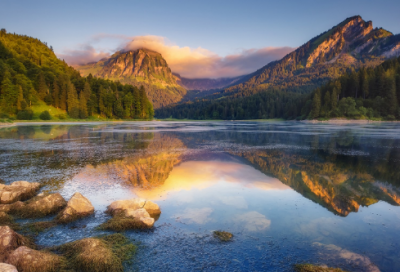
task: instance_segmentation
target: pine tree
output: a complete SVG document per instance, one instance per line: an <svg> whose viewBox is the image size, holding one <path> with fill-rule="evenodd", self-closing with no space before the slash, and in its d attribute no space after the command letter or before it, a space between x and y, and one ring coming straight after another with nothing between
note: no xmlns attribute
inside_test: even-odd
<svg viewBox="0 0 400 272"><path fill-rule="evenodd" d="M91 96L91 90L90 85L88 81L86 81L84 86L83 93L85 97L86 101L89 101Z"/></svg>
<svg viewBox="0 0 400 272"><path fill-rule="evenodd" d="M88 117L87 104L86 98L84 93L82 91L81 94L79 96L79 117L82 119L86 119Z"/></svg>
<svg viewBox="0 0 400 272"><path fill-rule="evenodd" d="M61 107L60 106L60 90L57 79L55 78L53 82L53 94L52 92L53 100L53 106L57 108Z"/></svg>
<svg viewBox="0 0 400 272"><path fill-rule="evenodd" d="M10 73L7 69L4 74L3 79L1 86L1 105L3 109L6 113L9 113L14 114L16 110L19 88L13 84L11 80L11 75Z"/></svg>
<svg viewBox="0 0 400 272"><path fill-rule="evenodd" d="M319 115L321 107L321 98L320 89L317 89L315 93L312 101L311 118L314 119L318 117L319 117Z"/></svg>
<svg viewBox="0 0 400 272"><path fill-rule="evenodd" d="M388 115L396 116L398 109L398 101L396 95L396 87L394 78L390 77L388 78L387 79L387 85L385 89L387 90L386 98L387 110Z"/></svg>
<svg viewBox="0 0 400 272"><path fill-rule="evenodd" d="M21 86L18 86L19 94L18 93L17 106L17 110L19 111L23 109L24 98L23 97L23 90Z"/></svg>
<svg viewBox="0 0 400 272"><path fill-rule="evenodd" d="M60 109L64 110L65 112L67 109L67 82L61 77L59 77L59 82L61 87L60 90L60 98L59 103Z"/></svg>
<svg viewBox="0 0 400 272"><path fill-rule="evenodd" d="M67 82L67 107L68 113L72 118L77 119L79 118L79 105L77 97L77 93L75 87L71 82Z"/></svg>
<svg viewBox="0 0 400 272"><path fill-rule="evenodd" d="M43 73L40 73L38 77L38 96L42 101L45 98L48 93L48 89L46 83Z"/></svg>

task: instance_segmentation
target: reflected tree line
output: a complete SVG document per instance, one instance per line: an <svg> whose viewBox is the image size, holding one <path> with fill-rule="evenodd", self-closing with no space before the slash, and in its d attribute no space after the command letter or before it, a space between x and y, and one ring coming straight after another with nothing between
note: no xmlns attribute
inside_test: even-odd
<svg viewBox="0 0 400 272"><path fill-rule="evenodd" d="M400 158L397 148L400 144L400 140L365 137L361 137L348 130L341 130L333 132L327 136L323 134L302 134L277 132L277 128L271 127L266 129L268 133L243 132L232 130L189 133L161 132L162 133L128 131L124 128L106 125L96 126L76 126L61 125L57 126L21 126L0 130L0 139L19 139L21 142L0 147L0 154L8 160L1 162L0 177L10 183L16 179L25 180L31 176L25 176L29 170L52 191L62 187L65 181L72 178L88 164L107 173L112 181L116 179L126 185L149 189L164 184L173 168L183 161L193 159L193 156L186 156L188 149L198 149L225 152L237 157L269 176L273 176L303 195L338 215L345 216L352 212L357 212L360 206L368 206L381 200L394 205L400 205L400 170L397 165Z"/></svg>

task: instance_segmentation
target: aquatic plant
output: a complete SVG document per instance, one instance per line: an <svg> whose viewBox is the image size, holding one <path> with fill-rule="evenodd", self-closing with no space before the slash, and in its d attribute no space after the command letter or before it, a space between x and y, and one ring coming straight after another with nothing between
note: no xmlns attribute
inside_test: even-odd
<svg viewBox="0 0 400 272"><path fill-rule="evenodd" d="M229 241L233 238L233 234L225 231L214 231L213 233L214 237L219 239L221 241L225 242Z"/></svg>

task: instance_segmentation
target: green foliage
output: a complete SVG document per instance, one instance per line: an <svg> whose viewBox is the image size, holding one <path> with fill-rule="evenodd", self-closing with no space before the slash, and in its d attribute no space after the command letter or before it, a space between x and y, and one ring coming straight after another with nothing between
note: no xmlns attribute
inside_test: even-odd
<svg viewBox="0 0 400 272"><path fill-rule="evenodd" d="M58 59L51 48L37 39L26 36L7 33L3 31L0 36L0 112L21 120L29 120L40 117L32 114L32 109L38 106L42 107L43 100L48 107L54 107L54 117L67 115L75 119L85 119L94 115L104 118L123 118L152 119L154 114L152 106L148 99L145 91L140 92L139 88L91 76L83 77L75 70L64 62ZM41 109L38 115L45 110ZM129 115L123 114L129 111ZM129 99L124 99L126 95Z"/></svg>
<svg viewBox="0 0 400 272"><path fill-rule="evenodd" d="M42 120L51 120L51 116L49 112L48 111L44 111L40 114L39 118Z"/></svg>
<svg viewBox="0 0 400 272"><path fill-rule="evenodd" d="M28 110L22 110L17 113L17 119L20 120L32 120L33 116L33 111L30 109L26 109Z"/></svg>
<svg viewBox="0 0 400 272"><path fill-rule="evenodd" d="M309 112L309 118L330 117L344 117L356 119L361 118L383 118L387 120L391 120L400 119L400 85L400 58L385 61L382 65L372 68L363 68L358 71L353 71L335 80L330 82L314 91L309 98L313 105L324 105L319 109L314 107L310 110L303 107L303 111Z"/></svg>

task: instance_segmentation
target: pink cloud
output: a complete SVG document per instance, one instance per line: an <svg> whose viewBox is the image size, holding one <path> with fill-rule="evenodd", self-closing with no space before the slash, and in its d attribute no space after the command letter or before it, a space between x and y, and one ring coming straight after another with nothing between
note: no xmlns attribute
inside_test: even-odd
<svg viewBox="0 0 400 272"><path fill-rule="evenodd" d="M295 48L287 47L267 47L259 49L254 49L242 50L241 52L223 57L209 50L200 47L196 48L184 47L177 46L164 37L156 36L141 36L131 37L120 35L98 34L91 39L86 45L81 45L81 48L77 50L69 50L57 55L61 58L63 58L71 65L78 65L100 60L119 50L127 51L142 48L146 48L160 53L167 62L172 71L188 78L207 78L232 77L251 73L262 67L272 61L280 59L290 52ZM112 39L120 41L120 45L115 50L105 51L98 51L91 45L105 39Z"/></svg>

